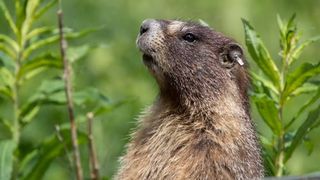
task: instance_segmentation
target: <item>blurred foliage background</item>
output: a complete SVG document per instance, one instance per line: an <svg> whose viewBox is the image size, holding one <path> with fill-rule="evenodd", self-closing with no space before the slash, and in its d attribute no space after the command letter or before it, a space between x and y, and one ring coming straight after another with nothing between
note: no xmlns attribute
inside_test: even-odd
<svg viewBox="0 0 320 180"><path fill-rule="evenodd" d="M115 172L118 165L118 159L125 150L125 145L129 139L129 134L135 126L137 118L144 108L152 103L157 95L157 85L143 65L135 43L140 24L146 18L180 19L193 20L203 19L215 29L232 37L244 45L244 34L240 17L250 21L259 33L276 60L279 47L276 15L280 14L283 18L289 18L293 13L297 13L297 20L299 29L304 31L304 37L310 37L320 34L320 0L282 0L278 1L232 0L225 1L211 0L200 0L196 1L186 0L171 1L167 0L97 0L93 1L83 0L65 0L63 3L65 26L79 30L87 28L104 26L102 29L80 40L70 41L70 45L79 45L86 43L103 45L93 50L77 64L74 70L75 84L75 89L81 89L85 87L93 87L97 88L113 101L126 100L124 104L96 119L94 126L94 132L101 169L101 175L111 177ZM45 106L34 121L26 127L22 133L22 145L26 148L32 147L45 137L55 132L54 125L68 121L65 106ZM311 155L307 157L307 149L300 146L288 163L288 170L293 175L297 175L320 171L320 141L319 137L320 129L318 129L311 134L310 138L315 142L314 151ZM70 175L68 161L62 158L54 161L44 179L69 179ZM309 62L319 62L318 52L320 47L320 43L316 43L306 49L302 57L302 61ZM43 25L53 26L57 25L56 8L54 8L36 23ZM303 103L308 94L289 102L288 108L284 110L285 116L289 119L297 109L295 105ZM253 108L253 118L257 124L259 131L266 133L266 126ZM26 92L32 91L33 87L38 86L42 75L40 74L22 90ZM0 33L10 33L9 28L5 21L3 16L0 16ZM84 167L88 167L86 146L81 146ZM10 9L14 9L13 0L2 0L8 5ZM0 110L7 106L0 98ZM250 68L256 68L253 64Z"/></svg>

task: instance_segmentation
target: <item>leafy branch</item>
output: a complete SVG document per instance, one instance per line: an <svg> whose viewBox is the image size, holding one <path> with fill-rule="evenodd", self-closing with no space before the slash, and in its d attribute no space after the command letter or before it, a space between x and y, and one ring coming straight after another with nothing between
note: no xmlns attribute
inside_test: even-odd
<svg viewBox="0 0 320 180"><path fill-rule="evenodd" d="M34 27L34 25L38 20L42 16L58 2L58 0L26 0L22 2L21 0L14 0L15 8L14 13L10 12L4 1L0 1L0 6L1 12L10 28L12 36L5 34L0 34L0 99L6 101L7 109L13 109L6 114L0 114L0 128L5 132L5 136L1 136L0 143L0 180L21 179L42 179L52 162L59 157L68 156L68 151L72 151L75 155L76 168L74 169L78 179L83 179L81 167L81 163L78 144L88 144L87 134L76 128L76 125L81 118L87 115L79 113L76 117L74 112L77 108L86 112L93 112L94 116L110 111L117 106L95 88L86 88L80 91L72 91L71 65L89 53L94 46L86 44L76 47L67 47L66 39L76 39L88 34L97 30L97 28L84 30L76 32L69 28L63 27L61 7L58 13L59 28L48 26L44 26ZM69 114L70 123L59 125L58 137L54 132L48 137L40 138L41 143L32 144L32 148L28 149L23 148L21 144L25 143L21 137L22 132L27 125L36 120L41 120L37 116L41 110L45 105L67 105ZM40 84L33 83L34 85L28 93L20 91L25 88L26 82L33 80L34 76L41 80ZM54 44L61 42L60 52L62 56L57 55L57 50L48 46ZM45 71L55 69L53 75ZM93 150L93 142L90 143ZM61 76L63 71L63 79ZM94 141L92 137L90 141Z"/></svg>
<svg viewBox="0 0 320 180"><path fill-rule="evenodd" d="M304 41L300 41L300 37L301 33L298 32L295 20L295 14L285 24L278 15L278 24L280 31L280 48L281 66L279 67L268 51L259 35L255 31L248 21L242 19L244 27L246 44L251 57L263 73L258 75L250 71L253 85L253 89L251 94L261 117L273 133L271 139L261 135L263 146L266 168L271 175L280 176L287 174L285 164L291 156L299 144L303 142L311 130L319 126L320 116L319 103L316 108L310 110L310 107L318 102L320 94L319 82L309 80L320 74L320 63L314 64L304 63L293 70L292 63L298 60L305 47L320 39L320 36L309 39ZM305 93L316 94L302 106L298 112L288 123L284 121L283 111L286 107L288 101L295 97ZM296 130L291 130L293 124L299 119L303 121ZM300 114L308 112L307 119L303 120Z"/></svg>

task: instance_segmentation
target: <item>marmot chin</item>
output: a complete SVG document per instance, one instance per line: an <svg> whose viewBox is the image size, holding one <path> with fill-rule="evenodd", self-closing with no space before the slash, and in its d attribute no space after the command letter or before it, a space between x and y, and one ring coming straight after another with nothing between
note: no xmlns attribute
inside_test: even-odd
<svg viewBox="0 0 320 180"><path fill-rule="evenodd" d="M261 179L263 175L263 169L260 148L256 135L255 128L249 114L249 105L247 93L249 82L246 70L246 62L241 47L232 39L204 25L196 23L171 20L161 20L147 19L142 24L137 41L137 45L143 54L143 62L156 80L160 90L158 98L140 119L138 128L132 135L132 140L128 145L127 152L121 159L119 171L115 178L121 180L190 180Z"/></svg>

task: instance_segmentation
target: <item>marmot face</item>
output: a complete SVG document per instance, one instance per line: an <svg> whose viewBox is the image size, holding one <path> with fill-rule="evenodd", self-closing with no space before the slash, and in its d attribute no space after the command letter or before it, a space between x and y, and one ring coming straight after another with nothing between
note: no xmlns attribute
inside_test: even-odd
<svg viewBox="0 0 320 180"><path fill-rule="evenodd" d="M246 94L247 82L246 70L243 66L245 62L241 47L231 39L218 32L214 31L208 27L197 23L191 22L160 20L147 19L143 22L140 31L137 41L137 45L143 54L143 61L150 71L155 77L160 87L160 94L164 94L191 100L198 101L203 98L210 97L223 93L227 89L226 85L234 83L238 90L237 94Z"/></svg>

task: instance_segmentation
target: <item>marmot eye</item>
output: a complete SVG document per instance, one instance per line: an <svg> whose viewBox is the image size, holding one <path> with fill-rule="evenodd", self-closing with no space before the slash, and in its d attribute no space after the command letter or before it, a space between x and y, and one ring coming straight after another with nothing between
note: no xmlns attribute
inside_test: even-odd
<svg viewBox="0 0 320 180"><path fill-rule="evenodd" d="M192 33L188 33L184 35L183 38L185 40L189 42L194 42L196 39L195 35L192 34Z"/></svg>

